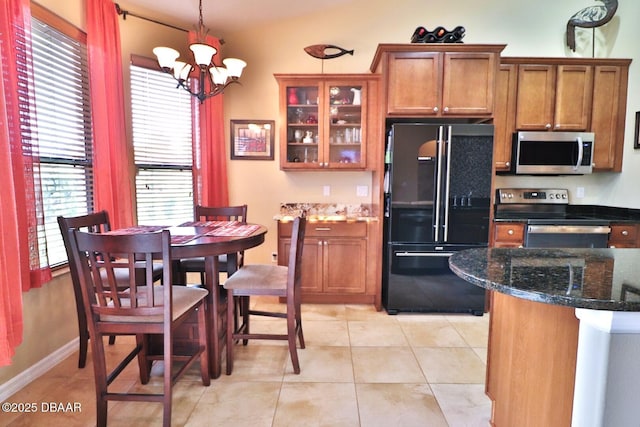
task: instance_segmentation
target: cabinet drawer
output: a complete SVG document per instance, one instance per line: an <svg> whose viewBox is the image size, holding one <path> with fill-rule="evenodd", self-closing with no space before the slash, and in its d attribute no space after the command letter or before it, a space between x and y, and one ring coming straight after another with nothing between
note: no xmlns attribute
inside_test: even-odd
<svg viewBox="0 0 640 427"><path fill-rule="evenodd" d="M628 247L634 247L636 243L638 235L638 224L620 224L616 225L612 224L611 227L611 232L609 240L609 245L624 244L633 246L626 246Z"/></svg>
<svg viewBox="0 0 640 427"><path fill-rule="evenodd" d="M350 237L366 237L367 233L367 222L311 222L307 221L305 235L307 237L339 236ZM290 237L293 223L291 222L278 222L279 237Z"/></svg>
<svg viewBox="0 0 640 427"><path fill-rule="evenodd" d="M495 241L506 242L518 243L522 243L524 239L524 224L520 223L511 223L507 224L496 224L495 229Z"/></svg>

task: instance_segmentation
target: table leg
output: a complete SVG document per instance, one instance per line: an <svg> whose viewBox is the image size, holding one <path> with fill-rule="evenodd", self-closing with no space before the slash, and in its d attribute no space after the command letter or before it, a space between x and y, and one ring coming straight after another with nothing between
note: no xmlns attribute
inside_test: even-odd
<svg viewBox="0 0 640 427"><path fill-rule="evenodd" d="M220 339L220 333L221 327L224 327L224 320L226 316L221 319L219 311L220 298L219 279L219 269L217 256L207 256L205 259L205 286L209 293L208 297L210 314L208 322L209 334L210 364L210 370L212 378L218 378L221 373L221 363L222 347Z"/></svg>

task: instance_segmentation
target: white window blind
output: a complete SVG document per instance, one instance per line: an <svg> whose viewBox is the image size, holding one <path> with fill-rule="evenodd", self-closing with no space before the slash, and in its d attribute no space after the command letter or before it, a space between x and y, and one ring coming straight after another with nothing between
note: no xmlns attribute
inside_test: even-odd
<svg viewBox="0 0 640 427"><path fill-rule="evenodd" d="M131 93L134 157L136 169L136 197L138 225L173 225L193 219L193 184L192 169L193 159L192 136L192 98L184 89L178 89L172 77L162 72L131 64Z"/></svg>
<svg viewBox="0 0 640 427"><path fill-rule="evenodd" d="M93 211L92 140L86 43L66 35L49 25L34 18L32 22L32 36L35 103L28 129L35 133L39 146L39 165L45 224L37 230L41 251L47 251L49 264L53 266L66 262L67 258L57 221L57 216L74 216L86 214Z"/></svg>

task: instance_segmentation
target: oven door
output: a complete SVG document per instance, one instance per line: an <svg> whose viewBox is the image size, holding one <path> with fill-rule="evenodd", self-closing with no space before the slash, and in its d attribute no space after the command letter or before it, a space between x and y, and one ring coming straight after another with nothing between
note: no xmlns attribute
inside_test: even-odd
<svg viewBox="0 0 640 427"><path fill-rule="evenodd" d="M607 225L528 225L525 235L525 248L607 248L608 238L611 228Z"/></svg>

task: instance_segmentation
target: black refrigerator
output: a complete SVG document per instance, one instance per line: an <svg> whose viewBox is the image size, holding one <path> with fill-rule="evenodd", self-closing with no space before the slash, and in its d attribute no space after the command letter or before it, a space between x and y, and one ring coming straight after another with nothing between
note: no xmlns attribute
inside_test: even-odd
<svg viewBox="0 0 640 427"><path fill-rule="evenodd" d="M385 158L385 197L384 231L383 304L390 315L400 312L427 312L484 314L485 290L456 277L448 267L448 258L457 251L471 248L486 247L488 243L491 202L491 185L493 154L493 126L485 124L459 124L443 125L420 123L396 123L389 126Z"/></svg>

